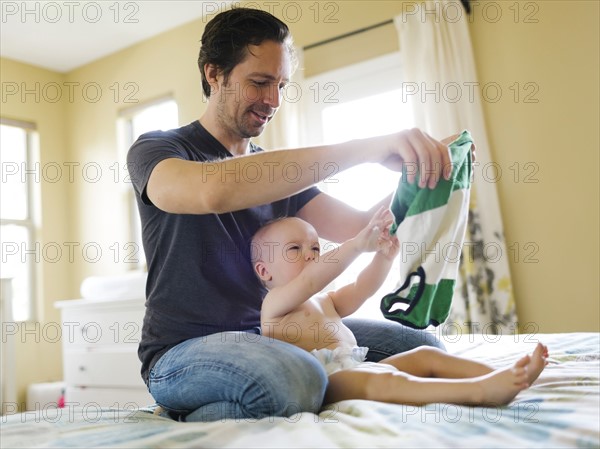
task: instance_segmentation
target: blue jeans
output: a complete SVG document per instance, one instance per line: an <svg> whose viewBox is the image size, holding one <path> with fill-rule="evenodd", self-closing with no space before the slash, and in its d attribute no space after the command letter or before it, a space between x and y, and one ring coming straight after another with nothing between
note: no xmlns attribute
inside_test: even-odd
<svg viewBox="0 0 600 449"><path fill-rule="evenodd" d="M212 421L228 419L257 419L276 416L286 417L301 412L319 413L327 384L327 377L325 371L316 358L306 351L287 343L249 332L226 332L188 340L167 351L150 370L148 382L149 390L157 403L170 412L171 417L188 421ZM443 344L429 333L411 329L390 321L382 321L358 319L347 319L343 321L354 333L360 346L370 347L366 360L375 362L391 355L409 350L422 345L434 346L444 349Z"/></svg>

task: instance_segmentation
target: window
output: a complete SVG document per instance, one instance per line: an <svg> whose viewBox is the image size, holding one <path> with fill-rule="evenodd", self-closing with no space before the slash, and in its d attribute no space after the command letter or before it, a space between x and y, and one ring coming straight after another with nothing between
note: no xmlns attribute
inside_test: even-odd
<svg viewBox="0 0 600 449"><path fill-rule="evenodd" d="M398 54L392 54L387 56L320 75L306 82L312 91L328 89L330 101L314 102L309 106L310 126L318 141L328 144L355 139L387 134L413 127L414 123L411 106L403 99L401 71ZM360 210L366 210L396 189L400 174L389 170L378 164L364 164L336 174L332 179L322 182L319 186L322 190ZM369 318L382 318L377 299L394 290L398 281L399 266L397 258L387 280L377 293L360 308L353 316ZM358 274L371 260L373 254L362 254L335 282L336 287L342 286L355 280Z"/></svg>
<svg viewBox="0 0 600 449"><path fill-rule="evenodd" d="M2 119L0 123L0 155L2 170L2 183L0 191L0 237L2 252L2 258L0 266L0 274L2 278L12 278L12 303L8 305L12 310L12 317L4 317L6 321L23 321L35 319L36 283L35 257L29 253L35 252L35 226L33 217L35 189L39 187L36 183L35 168L37 161L37 135L34 124Z"/></svg>
<svg viewBox="0 0 600 449"><path fill-rule="evenodd" d="M125 164L127 151L139 136L144 133L155 130L166 130L178 127L178 111L176 102L169 98L163 98L147 104L122 111L119 122L121 141L121 159L124 166ZM143 250L141 234L141 225L134 193L132 186L128 186L128 195L130 226L130 241L135 244L138 251L139 258L136 264L131 268L138 269L145 267L145 258Z"/></svg>

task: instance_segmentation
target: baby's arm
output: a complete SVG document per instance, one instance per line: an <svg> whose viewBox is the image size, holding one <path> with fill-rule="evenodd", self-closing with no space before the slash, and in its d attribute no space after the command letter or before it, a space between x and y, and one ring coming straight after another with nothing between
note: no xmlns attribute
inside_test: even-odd
<svg viewBox="0 0 600 449"><path fill-rule="evenodd" d="M348 267L357 256L363 252L376 250L381 231L388 226L384 212L377 213L366 227L354 238L345 242L337 248L322 255L316 260L305 267L300 274L286 285L275 287L269 291L262 303L261 320L278 318L290 313L311 297L322 290Z"/></svg>
<svg viewBox="0 0 600 449"><path fill-rule="evenodd" d="M389 236L389 228L383 230L381 238L383 242L370 264L361 271L357 277L356 281L330 293L335 309L342 318L353 313L369 298L376 292L383 283L389 273L394 259L399 254L399 244L398 239L394 236Z"/></svg>

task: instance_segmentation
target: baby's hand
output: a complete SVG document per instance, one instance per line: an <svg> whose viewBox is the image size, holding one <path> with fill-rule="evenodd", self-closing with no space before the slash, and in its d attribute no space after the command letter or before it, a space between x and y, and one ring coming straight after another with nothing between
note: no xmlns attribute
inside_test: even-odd
<svg viewBox="0 0 600 449"><path fill-rule="evenodd" d="M389 232L389 228L393 221L393 217L388 208L381 207L372 218L366 227L355 237L359 250L364 252L379 251L383 241L390 239Z"/></svg>
<svg viewBox="0 0 600 449"><path fill-rule="evenodd" d="M390 235L390 228L392 224L394 219L392 213L388 210L384 210L384 216L386 220L386 224L381 233L378 240L377 252L382 255L388 260L392 260L398 255L400 248L399 239L394 235Z"/></svg>
<svg viewBox="0 0 600 449"><path fill-rule="evenodd" d="M387 260L392 260L398 255L400 248L399 239L395 236L389 236L389 230L386 229L383 236L380 239L378 253L382 254Z"/></svg>

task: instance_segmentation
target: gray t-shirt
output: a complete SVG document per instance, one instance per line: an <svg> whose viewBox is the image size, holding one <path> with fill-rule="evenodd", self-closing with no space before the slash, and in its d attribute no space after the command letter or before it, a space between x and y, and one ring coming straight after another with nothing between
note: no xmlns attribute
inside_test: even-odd
<svg viewBox="0 0 600 449"><path fill-rule="evenodd" d="M321 191L313 187L291 197L269 204L229 213L196 215L166 213L153 205L145 193L150 175L156 164L165 159L172 158L204 162L233 157L230 152L196 121L189 125L169 131L158 131L142 134L128 152L128 166L135 192L142 225L142 239L148 267L148 279L146 287L146 309L138 353L142 363L142 376L147 383L149 370L166 351L182 341L219 332L247 330L260 326L260 306L266 291L253 272L249 255L251 238L261 225L275 218L294 215ZM207 176L241 176L256 177L257 169L246 173L205 174ZM259 147L252 145L252 152L263 151Z"/></svg>

